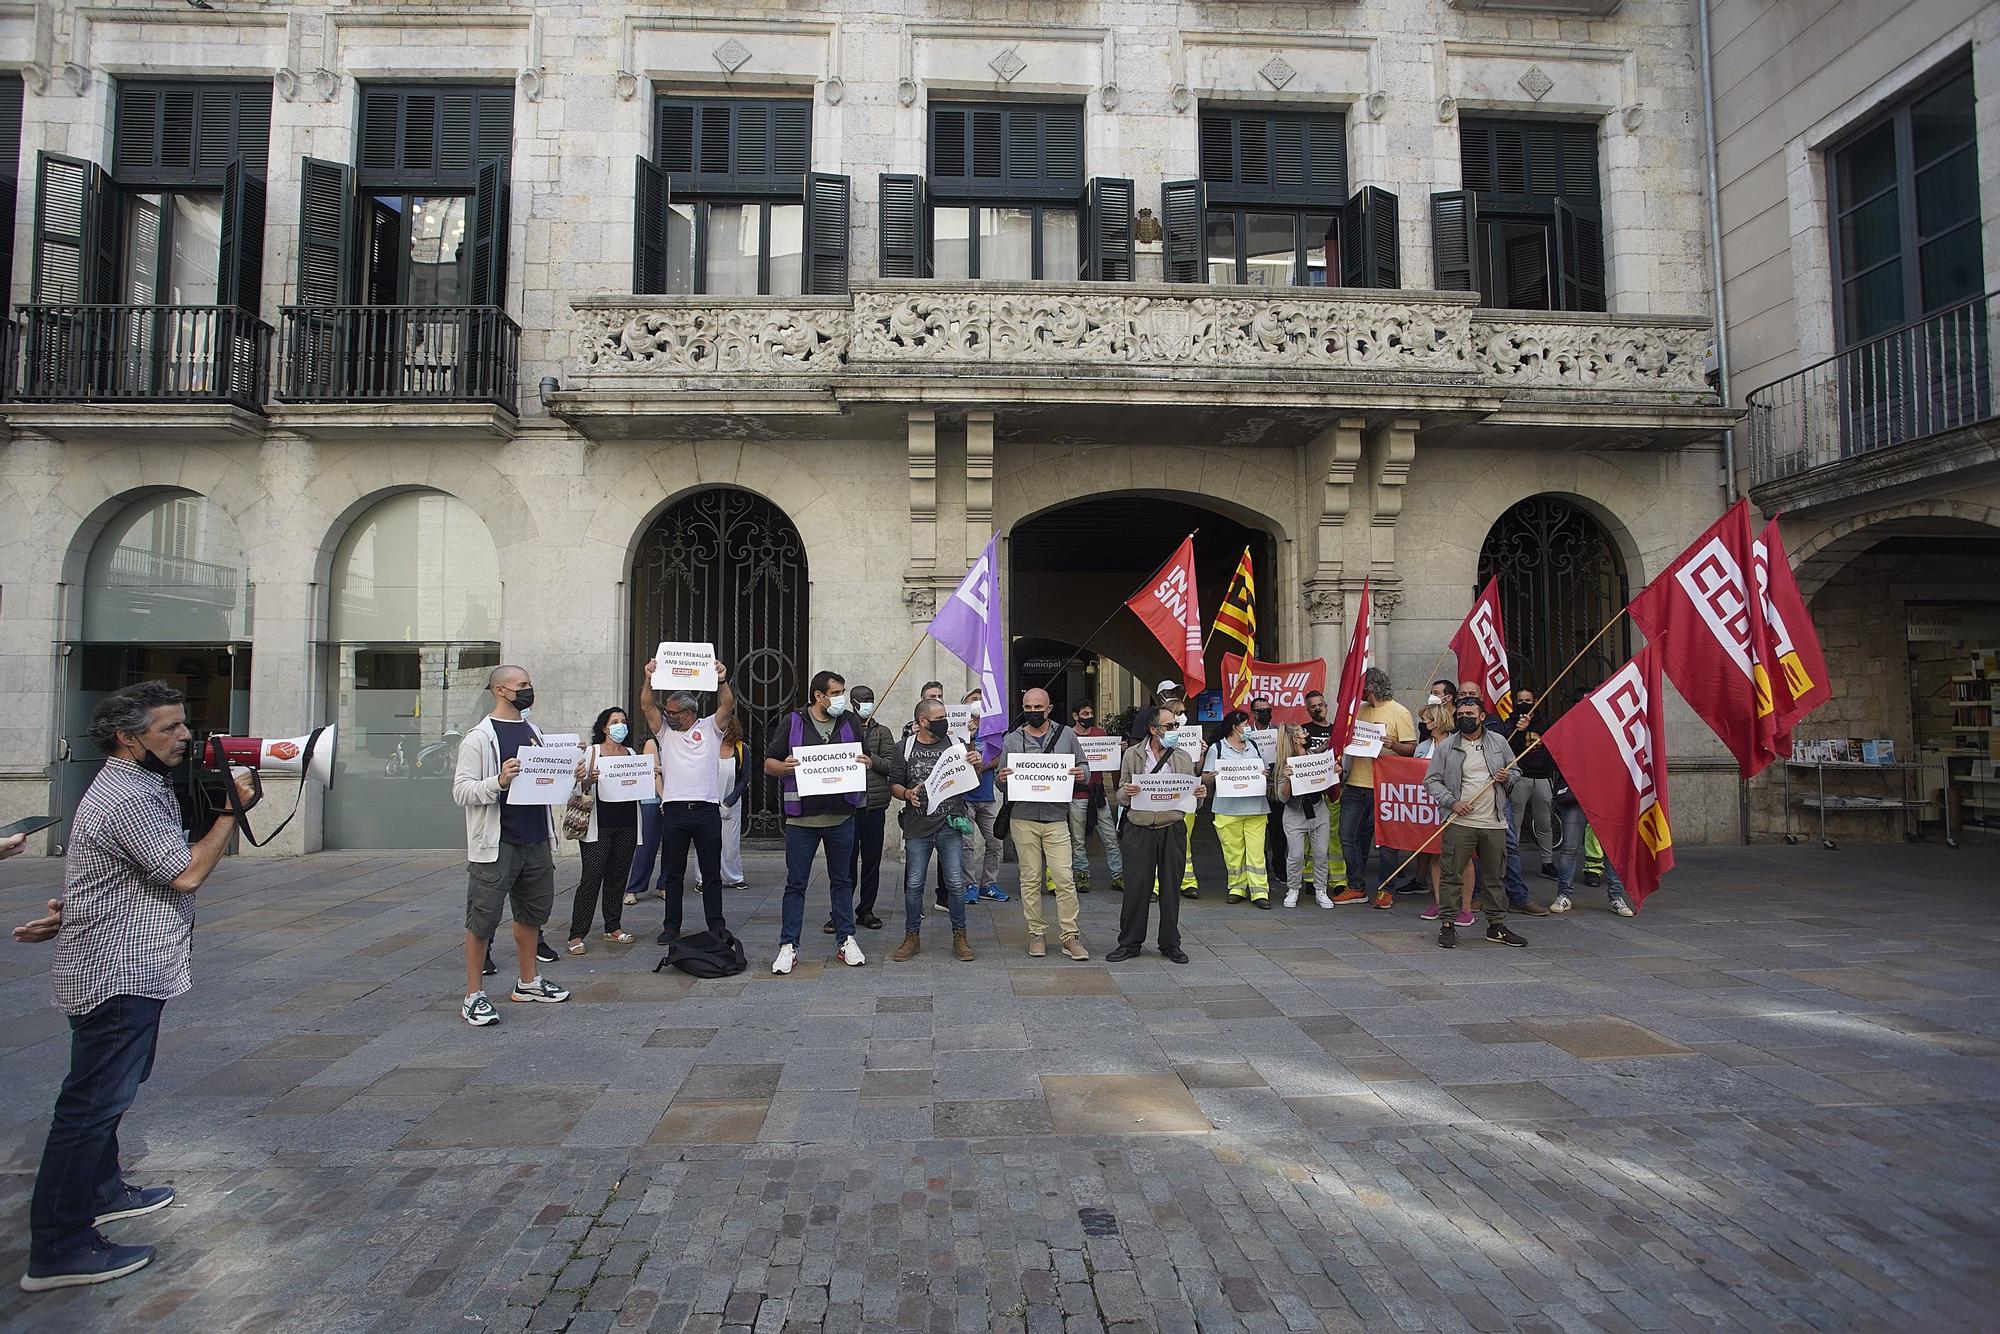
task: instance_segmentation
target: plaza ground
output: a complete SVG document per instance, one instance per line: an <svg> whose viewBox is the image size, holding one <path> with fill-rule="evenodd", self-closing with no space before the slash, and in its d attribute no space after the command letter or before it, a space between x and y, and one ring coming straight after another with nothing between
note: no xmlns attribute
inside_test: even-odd
<svg viewBox="0 0 2000 1334"><path fill-rule="evenodd" d="M772 978L781 861L755 853L729 914L752 949L752 971L722 982L655 973L658 902L629 911L640 941L549 966L570 1004L502 1007L501 1026L476 1032L459 1022L464 867L448 854L334 855L227 865L201 893L193 992L167 1007L157 1069L124 1126L128 1178L178 1188L172 1210L107 1230L160 1248L153 1267L110 1286L30 1297L12 1287L25 1261L27 1196L67 1049L65 1021L48 1003L49 946L0 945L1 1329L28 1331L796 1330L1942 1330L1991 1328L2000 1288L2000 930L1993 913L2000 849L1926 846L1693 849L1638 919L1615 919L1592 890L1570 917L1517 922L1533 947L1437 949L1414 907L1255 912L1209 894L1183 911L1189 966L1157 957L1107 965L1117 905L1102 889L1083 901L1092 962L1028 958L1018 903L973 908L974 964L951 960L943 915L928 914L923 954L894 965L900 899L890 892L864 969L833 964L816 881L803 962L790 978ZM23 857L0 866L0 913L25 921L60 882L59 863Z"/></svg>

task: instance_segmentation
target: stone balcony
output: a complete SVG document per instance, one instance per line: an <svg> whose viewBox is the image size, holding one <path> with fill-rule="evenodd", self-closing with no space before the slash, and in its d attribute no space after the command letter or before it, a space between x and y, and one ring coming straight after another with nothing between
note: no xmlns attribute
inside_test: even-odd
<svg viewBox="0 0 2000 1334"><path fill-rule="evenodd" d="M702 433L751 416L772 433L826 433L823 417L887 405L1046 409L1072 405L1221 408L1422 420L1427 429L1501 431L1579 447L1660 447L1713 435L1733 420L1704 380L1709 323L1699 318L1480 310L1468 293L1094 283L1028 284L875 281L840 297L594 297L575 301L578 331L553 411L595 437Z"/></svg>

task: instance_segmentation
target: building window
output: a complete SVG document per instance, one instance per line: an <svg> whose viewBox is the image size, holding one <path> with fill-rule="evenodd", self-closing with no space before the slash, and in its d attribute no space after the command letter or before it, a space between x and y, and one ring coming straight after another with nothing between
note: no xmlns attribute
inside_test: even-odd
<svg viewBox="0 0 2000 1334"><path fill-rule="evenodd" d="M677 201L668 206L666 289L671 294L758 295L796 295L802 293L805 215L804 204L759 202Z"/></svg>
<svg viewBox="0 0 2000 1334"><path fill-rule="evenodd" d="M358 261L358 295L363 304L425 306L504 305L507 216L507 182L513 124L511 87L369 85L363 88L361 147L356 186L362 199Z"/></svg>
<svg viewBox="0 0 2000 1334"><path fill-rule="evenodd" d="M1896 107L1831 151L1833 241L1841 345L1849 346L1980 295L1983 281L1974 89L1971 69L1963 67Z"/></svg>
<svg viewBox="0 0 2000 1334"><path fill-rule="evenodd" d="M1265 286L1328 286L1328 260L1334 256L1334 271L1338 271L1337 215L1326 211L1275 212L1253 209L1219 210L1211 207L1206 214L1207 281L1214 283L1240 283Z"/></svg>
<svg viewBox="0 0 2000 1334"><path fill-rule="evenodd" d="M1595 124L1532 120L1466 118L1460 128L1463 189L1432 196L1435 284L1444 290L1478 290L1484 307L1500 309L1600 311L1605 308L1603 242Z"/></svg>
<svg viewBox="0 0 2000 1334"><path fill-rule="evenodd" d="M938 205L933 210L934 276L947 279L1072 280L1079 277L1079 212L1078 208L1036 205L1011 207L953 206Z"/></svg>

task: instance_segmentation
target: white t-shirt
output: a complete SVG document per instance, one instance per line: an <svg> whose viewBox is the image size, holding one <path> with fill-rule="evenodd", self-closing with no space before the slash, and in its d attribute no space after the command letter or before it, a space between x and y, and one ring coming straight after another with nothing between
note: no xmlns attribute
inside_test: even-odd
<svg viewBox="0 0 2000 1334"><path fill-rule="evenodd" d="M721 730L712 715L699 719L684 733L663 724L656 736L664 781L663 801L719 803L721 798L720 772Z"/></svg>

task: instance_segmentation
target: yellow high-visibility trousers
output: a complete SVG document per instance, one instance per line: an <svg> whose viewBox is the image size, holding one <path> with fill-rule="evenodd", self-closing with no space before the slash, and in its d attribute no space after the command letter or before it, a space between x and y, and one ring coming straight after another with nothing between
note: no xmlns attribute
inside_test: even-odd
<svg viewBox="0 0 2000 1334"><path fill-rule="evenodd" d="M1268 881L1265 853L1268 814L1228 815L1216 814L1213 819L1227 869L1229 902L1238 902L1247 898L1254 903L1268 899Z"/></svg>

